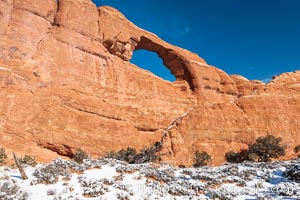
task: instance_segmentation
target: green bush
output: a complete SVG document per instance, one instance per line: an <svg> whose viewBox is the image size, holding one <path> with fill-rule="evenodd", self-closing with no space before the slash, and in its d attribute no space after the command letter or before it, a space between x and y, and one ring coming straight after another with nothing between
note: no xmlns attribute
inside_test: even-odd
<svg viewBox="0 0 300 200"><path fill-rule="evenodd" d="M20 159L20 163L26 165L33 166L33 167L37 165L37 163L35 159L35 157L32 157L28 155L25 155L24 157Z"/></svg>
<svg viewBox="0 0 300 200"><path fill-rule="evenodd" d="M7 155L4 148L0 148L0 165L2 165L6 164Z"/></svg>
<svg viewBox="0 0 300 200"><path fill-rule="evenodd" d="M195 154L193 167L198 167L205 166L209 164L211 160L211 156L206 152L204 151L198 152L200 151L196 151Z"/></svg>
<svg viewBox="0 0 300 200"><path fill-rule="evenodd" d="M227 162L235 163L239 163L242 162L247 159L248 155L248 150L241 150L240 152L236 153L232 151L228 152L225 154L225 158Z"/></svg>
<svg viewBox="0 0 300 200"><path fill-rule="evenodd" d="M81 149L80 148L76 150L74 154L72 159L76 162L78 163L82 163L84 159L87 159L88 158L88 154Z"/></svg>
<svg viewBox="0 0 300 200"><path fill-rule="evenodd" d="M247 159L253 161L266 162L271 161L272 158L278 158L285 155L285 147L280 144L282 140L280 137L276 138L275 136L269 135L265 135L267 136L257 138L255 143L249 146L248 154Z"/></svg>
<svg viewBox="0 0 300 200"><path fill-rule="evenodd" d="M300 152L300 145L297 145L294 149L295 154L296 153Z"/></svg>

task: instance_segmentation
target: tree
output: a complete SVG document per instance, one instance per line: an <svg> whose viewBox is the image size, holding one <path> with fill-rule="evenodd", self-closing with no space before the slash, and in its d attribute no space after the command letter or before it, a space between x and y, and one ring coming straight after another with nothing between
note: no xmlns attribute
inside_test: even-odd
<svg viewBox="0 0 300 200"><path fill-rule="evenodd" d="M255 143L249 146L248 155L248 160L263 162L271 161L272 158L278 158L285 155L285 147L280 144L282 140L280 137L276 138L275 136L269 135L265 135L267 136L257 138Z"/></svg>

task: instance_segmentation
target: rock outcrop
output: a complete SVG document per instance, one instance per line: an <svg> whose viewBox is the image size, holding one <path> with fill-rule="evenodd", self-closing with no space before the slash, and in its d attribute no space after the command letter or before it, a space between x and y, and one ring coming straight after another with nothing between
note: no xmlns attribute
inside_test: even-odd
<svg viewBox="0 0 300 200"><path fill-rule="evenodd" d="M9 152L14 151L19 154L35 155L38 161L48 161L59 156L72 156L76 148L81 148L94 156L100 156L111 150L116 150L129 146L139 149L161 139L163 133L167 133L164 139L163 159L174 164L192 164L195 150L205 150L212 155L214 165L224 162L224 155L227 151L245 148L259 136L269 134L280 136L288 146L286 159L294 155L292 149L300 142L300 71L280 75L267 84L257 81L250 81L243 77L236 75L230 76L220 69L209 65L196 54L164 42L155 35L139 28L126 19L121 13L110 7L97 7L89 0L0 0L0 125L1 145ZM130 63L133 52L139 48L154 52L162 59L164 64L176 77L176 82L168 82ZM166 132L166 128L179 117Z"/></svg>

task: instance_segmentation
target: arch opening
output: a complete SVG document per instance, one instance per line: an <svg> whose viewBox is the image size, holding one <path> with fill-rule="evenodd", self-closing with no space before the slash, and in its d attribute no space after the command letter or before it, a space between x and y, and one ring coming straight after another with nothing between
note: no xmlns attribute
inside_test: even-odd
<svg viewBox="0 0 300 200"><path fill-rule="evenodd" d="M157 76L165 80L172 82L176 81L176 77L172 73L163 63L163 61L157 54L157 53L143 49L138 49L133 52L133 55L130 61L132 63L142 68L151 72Z"/></svg>
<svg viewBox="0 0 300 200"><path fill-rule="evenodd" d="M188 62L189 61L185 60L183 56L179 55L176 51L171 48L165 47L162 45L158 43L154 42L150 39L143 36L141 36L139 42L138 40L134 51L137 51L143 49L151 52L155 52L157 54L156 58L157 57L161 58L164 68L167 68L175 78L177 83L184 81L188 82L189 88L190 90L195 91L195 87L194 78L190 70L189 66L187 66Z"/></svg>

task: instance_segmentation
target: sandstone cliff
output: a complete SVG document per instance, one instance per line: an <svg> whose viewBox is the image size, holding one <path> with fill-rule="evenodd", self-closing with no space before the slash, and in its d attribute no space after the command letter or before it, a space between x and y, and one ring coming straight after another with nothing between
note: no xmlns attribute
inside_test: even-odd
<svg viewBox="0 0 300 200"><path fill-rule="evenodd" d="M243 149L257 137L268 133L283 137L284 143L288 144L287 158L293 156L292 148L300 143L300 71L282 74L266 85L259 81L250 81L243 77L236 75L230 76L220 69L209 65L196 54L164 42L155 35L139 28L130 22L118 11L110 7L97 7L89 0L0 0L0 133L1 137L0 145L9 151L14 151L20 154L35 155L38 161L48 161L58 156L72 156L75 149L80 147L92 155L99 156L110 150L115 150L129 146L139 149L160 139L165 129L176 119L181 116L169 130L164 140L164 160L172 163L190 165L193 161L193 155L195 150L204 150L210 153L215 164L223 163L226 151ZM177 79L173 83L166 81L130 63L133 50L143 49L156 52Z"/></svg>

